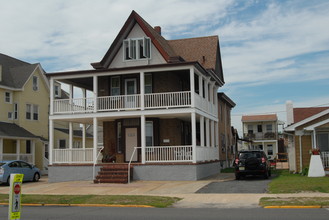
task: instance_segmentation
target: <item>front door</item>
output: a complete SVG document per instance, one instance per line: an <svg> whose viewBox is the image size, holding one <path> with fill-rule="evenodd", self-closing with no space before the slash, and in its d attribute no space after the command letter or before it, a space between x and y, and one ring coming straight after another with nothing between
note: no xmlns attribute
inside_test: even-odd
<svg viewBox="0 0 329 220"><path fill-rule="evenodd" d="M125 96L126 94L125 101L125 108L136 108L137 106L137 98L138 97L134 96L137 92L136 85L136 79L126 79L125 82Z"/></svg>
<svg viewBox="0 0 329 220"><path fill-rule="evenodd" d="M137 147L138 142L138 138L137 128L126 128L125 131L125 140L126 146L125 161L130 161L132 155L134 151L134 147ZM133 156L132 161L137 162L138 158L137 153L137 149Z"/></svg>

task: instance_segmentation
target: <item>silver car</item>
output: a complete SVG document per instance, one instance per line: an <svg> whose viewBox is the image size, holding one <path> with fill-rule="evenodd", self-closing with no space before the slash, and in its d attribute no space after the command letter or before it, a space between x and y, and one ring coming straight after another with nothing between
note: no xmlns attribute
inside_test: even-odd
<svg viewBox="0 0 329 220"><path fill-rule="evenodd" d="M39 181L40 177L40 170L36 167L35 166L23 161L17 160L13 160L11 161L0 161L0 183L5 183L9 184L10 182L10 174L14 173L17 174L24 174L23 182L24 181L32 181L36 182Z"/></svg>

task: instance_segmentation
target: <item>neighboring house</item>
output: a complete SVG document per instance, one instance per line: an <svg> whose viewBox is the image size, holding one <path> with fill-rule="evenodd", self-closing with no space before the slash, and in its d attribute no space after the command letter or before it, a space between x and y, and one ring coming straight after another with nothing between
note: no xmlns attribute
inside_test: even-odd
<svg viewBox="0 0 329 220"><path fill-rule="evenodd" d="M278 150L278 126L279 122L276 114L269 114L265 115L246 115L242 116L242 125L244 138L242 139L252 141L251 143L246 141L245 144L246 144L245 148L252 150L255 149L260 150L264 150L269 158L273 159L277 156Z"/></svg>
<svg viewBox="0 0 329 220"><path fill-rule="evenodd" d="M43 156L48 143L48 128L49 94L49 86L43 70L40 64L31 64L0 53L0 160L7 160L20 159L34 164L43 170Z"/></svg>
<svg viewBox="0 0 329 220"><path fill-rule="evenodd" d="M94 135L93 145L84 147L81 152L77 153L69 149L57 149L54 140L54 123L61 121L70 123L87 124L92 125L93 134L99 134L99 126L103 127L103 147L102 154L115 158L116 163L124 163L133 162L133 178L145 180L197 180L220 172L219 151L219 126L217 89L224 84L218 36L214 36L175 40L166 40L161 34L161 28L151 26L133 10L101 62L91 63L95 70L87 70L51 73L47 74L50 79L50 87L53 92L55 81L64 82L70 87L69 99L58 99L51 94L49 125L50 129L49 151L50 157L49 181L60 181L84 179L91 180L95 178L92 164L99 158L102 147L99 146L98 135ZM82 91L82 99L72 92L78 88ZM100 165L96 165L96 170L100 170Z"/></svg>
<svg viewBox="0 0 329 220"><path fill-rule="evenodd" d="M236 105L226 94L222 93L218 93L218 113L219 119L218 117L219 131L219 158L223 165L223 167L231 167L229 166L233 163L235 152L236 154L237 148L237 134L235 129L231 127L231 112L232 108Z"/></svg>
<svg viewBox="0 0 329 220"><path fill-rule="evenodd" d="M40 64L31 64L0 53L0 149L0 160L7 160L20 159L34 164L42 170L43 174L47 174L48 164L48 155L49 151L48 147L49 111L49 85L45 73ZM69 137L68 132L69 124L66 122L57 122L54 127L56 128L55 134L56 145L60 148L67 148ZM82 147L82 134L80 126L74 127L74 136L73 143L75 148ZM54 96L60 99L64 99L68 97L66 92L61 89L61 84L54 82ZM92 143L92 136L86 133L86 143Z"/></svg>
<svg viewBox="0 0 329 220"><path fill-rule="evenodd" d="M322 161L325 168L328 169L329 167L329 107L320 107L298 108L293 108L292 102L287 102L286 106L287 116L287 120L288 126L284 129L286 136L288 145L289 165L291 171L297 172L301 172L304 168L308 168L310 163L311 154L311 150L316 148L320 149Z"/></svg>

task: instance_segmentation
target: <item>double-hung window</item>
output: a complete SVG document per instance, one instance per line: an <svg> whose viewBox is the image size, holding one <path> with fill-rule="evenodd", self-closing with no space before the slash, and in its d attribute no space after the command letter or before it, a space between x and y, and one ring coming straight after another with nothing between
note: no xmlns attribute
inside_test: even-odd
<svg viewBox="0 0 329 220"><path fill-rule="evenodd" d="M112 96L116 96L120 95L120 77L112 77L111 80L111 94Z"/></svg>
<svg viewBox="0 0 329 220"><path fill-rule="evenodd" d="M31 120L38 120L39 118L39 107L38 105L30 104L26 104L26 119Z"/></svg>
<svg viewBox="0 0 329 220"><path fill-rule="evenodd" d="M7 103L11 103L12 101L12 93L10 92L5 92L5 102Z"/></svg>
<svg viewBox="0 0 329 220"><path fill-rule="evenodd" d="M123 43L124 60L132 60L149 59L151 56L151 42L150 38L144 37L142 38L132 38L124 40Z"/></svg>
<svg viewBox="0 0 329 220"><path fill-rule="evenodd" d="M152 92L152 75L150 74L145 74L145 94L153 93Z"/></svg>
<svg viewBox="0 0 329 220"><path fill-rule="evenodd" d="M37 76L33 76L33 90L36 91L39 89L39 85L38 78Z"/></svg>
<svg viewBox="0 0 329 220"><path fill-rule="evenodd" d="M145 127L146 139L146 146L152 146L154 145L153 140L154 142L153 135L153 122L151 121L146 121ZM147 152L152 152L155 151L151 148L152 149L146 148L147 150Z"/></svg>

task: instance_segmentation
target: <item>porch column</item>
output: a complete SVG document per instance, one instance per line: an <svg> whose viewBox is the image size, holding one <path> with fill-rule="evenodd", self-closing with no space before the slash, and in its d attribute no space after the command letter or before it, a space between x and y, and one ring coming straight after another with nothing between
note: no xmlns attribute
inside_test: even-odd
<svg viewBox="0 0 329 220"><path fill-rule="evenodd" d="M192 68L190 68L190 82L191 98L191 107L195 107L195 91L194 76L194 69Z"/></svg>
<svg viewBox="0 0 329 220"><path fill-rule="evenodd" d="M144 110L145 106L144 100L145 96L145 79L144 75L145 76L144 72L140 72L140 104L141 110Z"/></svg>
<svg viewBox="0 0 329 220"><path fill-rule="evenodd" d="M36 140L31 140L31 147L32 159L32 163L35 164L35 152L36 154L35 150ZM42 160L43 162L44 155L43 153Z"/></svg>
<svg viewBox="0 0 329 220"><path fill-rule="evenodd" d="M141 154L142 164L145 164L146 162L146 133L145 125L146 123L145 115L141 115Z"/></svg>
<svg viewBox="0 0 329 220"><path fill-rule="evenodd" d="M16 159L19 160L20 160L20 140L16 140Z"/></svg>
<svg viewBox="0 0 329 220"><path fill-rule="evenodd" d="M196 147L196 114L197 113L193 112L191 114L191 124L192 140L192 147L193 163L196 163L197 162Z"/></svg>
<svg viewBox="0 0 329 220"><path fill-rule="evenodd" d="M93 157L95 165L97 163L98 145L98 122L96 117L94 117L93 120Z"/></svg>
<svg viewBox="0 0 329 220"><path fill-rule="evenodd" d="M98 78L97 76L93 76L93 87L94 103L94 112L97 112L98 105L97 101L98 93Z"/></svg>
<svg viewBox="0 0 329 220"><path fill-rule="evenodd" d="M0 138L0 161L4 160L3 159L3 140L4 139Z"/></svg>
<svg viewBox="0 0 329 220"><path fill-rule="evenodd" d="M210 145L210 135L209 122L209 118L206 118L206 146L209 147Z"/></svg>
<svg viewBox="0 0 329 220"><path fill-rule="evenodd" d="M205 145L205 140L204 136L205 138L204 129L204 116L200 116L200 146L204 147Z"/></svg>
<svg viewBox="0 0 329 220"><path fill-rule="evenodd" d="M204 87L203 82L203 78L200 74L198 78L199 78L199 94L202 99L203 96L203 85Z"/></svg>
<svg viewBox="0 0 329 220"><path fill-rule="evenodd" d="M313 144L312 149L315 149L317 146L316 133L316 131L314 127L313 134Z"/></svg>
<svg viewBox="0 0 329 220"><path fill-rule="evenodd" d="M85 149L86 145L86 125L84 124L82 124L82 148Z"/></svg>
<svg viewBox="0 0 329 220"><path fill-rule="evenodd" d="M52 165L53 161L53 157L54 141L54 127L53 120L50 119L49 122L49 154L48 158L49 160L49 164Z"/></svg>
<svg viewBox="0 0 329 220"><path fill-rule="evenodd" d="M74 94L73 90L74 92L73 85L69 85L69 99L70 111L73 112L74 112L74 108L73 105L74 107L73 98L74 95L73 92Z"/></svg>
<svg viewBox="0 0 329 220"><path fill-rule="evenodd" d="M54 103L53 104L54 100L54 81L51 77L50 79L50 115L53 115L54 109L53 105Z"/></svg>
<svg viewBox="0 0 329 220"><path fill-rule="evenodd" d="M69 149L72 149L73 147L73 123L71 122L69 122Z"/></svg>
<svg viewBox="0 0 329 220"><path fill-rule="evenodd" d="M215 147L215 133L214 122L215 121L211 120L211 147Z"/></svg>

